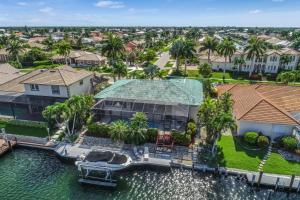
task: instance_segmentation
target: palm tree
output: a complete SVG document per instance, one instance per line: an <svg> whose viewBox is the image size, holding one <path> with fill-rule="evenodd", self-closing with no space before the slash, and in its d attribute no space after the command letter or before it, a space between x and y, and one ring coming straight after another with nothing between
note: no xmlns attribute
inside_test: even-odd
<svg viewBox="0 0 300 200"><path fill-rule="evenodd" d="M113 33L110 32L106 35L108 36L106 40L104 42L102 49L102 54L106 56L106 57L110 59L110 64L113 65L114 65L117 60L118 59L122 56L125 50L124 45L122 39L118 36L113 34Z"/></svg>
<svg viewBox="0 0 300 200"><path fill-rule="evenodd" d="M193 58L195 53L196 53L195 47L196 45L194 41L189 40L185 40L184 43L183 52L183 56L185 60L185 75L187 71L187 63L188 59L189 59Z"/></svg>
<svg viewBox="0 0 300 200"><path fill-rule="evenodd" d="M55 42L54 41L51 36L49 37L42 42L45 46L46 45L48 51L52 51L54 47Z"/></svg>
<svg viewBox="0 0 300 200"><path fill-rule="evenodd" d="M127 66L123 63L124 62L120 60L118 61L114 64L112 68L112 72L115 78L115 76L118 76L119 81L120 80L122 76L126 76L127 74Z"/></svg>
<svg viewBox="0 0 300 200"><path fill-rule="evenodd" d="M238 67L238 71L241 71L242 64L243 66L245 64L245 60L243 56L240 57L235 57L234 61L234 65Z"/></svg>
<svg viewBox="0 0 300 200"><path fill-rule="evenodd" d="M114 122L113 122L110 127L110 135L112 139L112 140L117 141L121 141L125 139L129 131L129 129L128 125L125 121L119 120Z"/></svg>
<svg viewBox="0 0 300 200"><path fill-rule="evenodd" d="M234 43L231 39L227 38L223 38L225 39L218 45L217 49L218 53L222 56L224 56L225 60L225 65L223 69L223 79L225 79L226 68L227 66L227 61L231 62L231 58L235 52L236 51L236 47Z"/></svg>
<svg viewBox="0 0 300 200"><path fill-rule="evenodd" d="M19 58L20 53L24 51L25 49L24 43L19 39L17 38L15 39L10 39L8 42L7 46L6 51L8 51L8 52L13 59L17 61L17 63L20 63Z"/></svg>
<svg viewBox="0 0 300 200"><path fill-rule="evenodd" d="M201 37L201 33L198 29L194 28L190 30L186 33L186 38L190 40L196 41Z"/></svg>
<svg viewBox="0 0 300 200"><path fill-rule="evenodd" d="M207 63L204 63L202 64L198 67L199 73L200 74L204 77L202 78L207 78L211 77L212 73L211 65Z"/></svg>
<svg viewBox="0 0 300 200"><path fill-rule="evenodd" d="M151 80L153 80L155 76L156 76L159 71L159 67L155 65L151 65L147 66L144 70L144 73L149 77L150 77Z"/></svg>
<svg viewBox="0 0 300 200"><path fill-rule="evenodd" d="M3 35L0 37L0 48L6 47L8 45L8 41L9 41L7 36Z"/></svg>
<svg viewBox="0 0 300 200"><path fill-rule="evenodd" d="M180 59L184 56L184 46L185 48L184 41L181 39L175 41L170 49L170 53L172 57L176 59L176 70L178 73L179 69L179 63Z"/></svg>
<svg viewBox="0 0 300 200"><path fill-rule="evenodd" d="M200 51L208 51L208 62L210 62L210 58L212 53L213 53L217 50L218 42L216 39L217 38L214 38L207 36L204 40L202 44L201 43L202 47L201 46Z"/></svg>
<svg viewBox="0 0 300 200"><path fill-rule="evenodd" d="M254 59L258 59L265 55L266 49L267 49L264 41L256 37L251 37L246 46L244 50L247 56L247 59L251 59L251 68L249 72L249 77L252 75L254 67Z"/></svg>
<svg viewBox="0 0 300 200"><path fill-rule="evenodd" d="M282 68L286 67L284 66L290 63L291 61L291 57L289 55L285 54L283 54L280 58L280 62L281 68Z"/></svg>
<svg viewBox="0 0 300 200"><path fill-rule="evenodd" d="M69 42L64 40L60 40L62 41L58 42L55 46L57 53L65 58L65 64L68 65L68 57L70 54L71 50L71 46Z"/></svg>
<svg viewBox="0 0 300 200"><path fill-rule="evenodd" d="M130 128L131 130L128 135L130 140L135 144L139 144L145 141L147 136L147 131L148 125L147 120L148 120L146 115L145 114L141 112L136 112L130 120Z"/></svg>
<svg viewBox="0 0 300 200"><path fill-rule="evenodd" d="M127 61L128 61L130 66L131 66L137 61L138 55L137 57L137 52L131 51L133 52L130 52L127 56Z"/></svg>

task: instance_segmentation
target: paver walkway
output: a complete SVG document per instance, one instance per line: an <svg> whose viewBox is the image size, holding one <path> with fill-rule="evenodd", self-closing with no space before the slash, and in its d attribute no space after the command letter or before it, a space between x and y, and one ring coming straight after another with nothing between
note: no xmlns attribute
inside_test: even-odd
<svg viewBox="0 0 300 200"><path fill-rule="evenodd" d="M160 55L162 56L156 61L155 65L156 65L161 69L165 68L164 67L168 62L170 58L169 52L164 52Z"/></svg>

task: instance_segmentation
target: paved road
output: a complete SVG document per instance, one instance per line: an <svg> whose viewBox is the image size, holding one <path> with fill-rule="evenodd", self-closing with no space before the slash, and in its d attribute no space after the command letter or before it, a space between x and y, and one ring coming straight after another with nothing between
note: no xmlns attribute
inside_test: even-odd
<svg viewBox="0 0 300 200"><path fill-rule="evenodd" d="M165 68L164 67L168 62L170 58L169 52L164 52L160 55L162 56L156 61L155 65L156 65L161 69Z"/></svg>

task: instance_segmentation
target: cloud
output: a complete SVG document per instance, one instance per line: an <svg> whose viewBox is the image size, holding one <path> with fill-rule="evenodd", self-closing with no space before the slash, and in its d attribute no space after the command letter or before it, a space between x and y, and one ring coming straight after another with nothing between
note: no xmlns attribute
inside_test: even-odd
<svg viewBox="0 0 300 200"><path fill-rule="evenodd" d="M258 14L262 13L262 10L257 9L249 11L250 14Z"/></svg>
<svg viewBox="0 0 300 200"><path fill-rule="evenodd" d="M112 8L116 9L117 8L121 8L125 7L125 4L123 2L119 1L98 1L100 2L96 3L96 6L102 8Z"/></svg>
<svg viewBox="0 0 300 200"><path fill-rule="evenodd" d="M22 6L26 6L29 5L25 2L17 2L17 5Z"/></svg>
<svg viewBox="0 0 300 200"><path fill-rule="evenodd" d="M54 9L51 7L45 7L40 9L39 8L39 12L40 12L44 14L50 15L54 15Z"/></svg>

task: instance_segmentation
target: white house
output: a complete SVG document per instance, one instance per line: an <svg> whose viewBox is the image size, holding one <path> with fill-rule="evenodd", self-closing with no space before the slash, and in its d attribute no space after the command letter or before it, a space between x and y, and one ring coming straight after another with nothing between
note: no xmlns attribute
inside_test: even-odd
<svg viewBox="0 0 300 200"><path fill-rule="evenodd" d="M268 85L252 85L231 84L227 85L218 86L218 93L221 94L228 92L232 94L232 98L234 103L233 108L233 112L238 126L237 133L238 135L242 135L246 132L253 131L260 132L272 139L285 135L292 135L295 130L300 130L300 119L297 117L300 113L300 87Z"/></svg>
<svg viewBox="0 0 300 200"><path fill-rule="evenodd" d="M247 59L247 57L242 50L238 50L232 57L230 61L225 62L225 58L216 54L211 54L211 59L212 69L216 71L226 69L226 71L232 71L237 70L241 72L258 72L274 74L278 73L279 69L290 70L296 70L300 57L300 53L292 49L286 48L278 50L268 50L262 58ZM243 56L245 60L245 64L239 66L235 66L234 63L235 58ZM291 58L289 63L281 63L280 59L282 55L287 55ZM200 56L200 62L208 62L207 53L201 53Z"/></svg>

